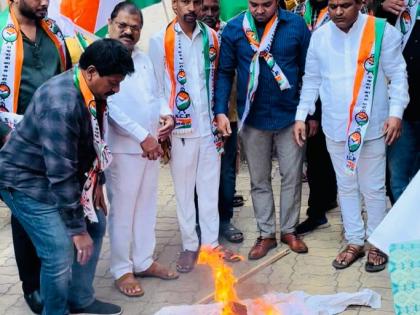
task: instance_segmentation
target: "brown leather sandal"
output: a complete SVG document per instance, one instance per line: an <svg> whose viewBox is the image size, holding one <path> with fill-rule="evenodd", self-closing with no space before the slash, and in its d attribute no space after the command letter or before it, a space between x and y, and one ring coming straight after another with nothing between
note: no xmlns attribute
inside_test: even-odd
<svg viewBox="0 0 420 315"><path fill-rule="evenodd" d="M198 254L198 253L199 252L195 251L183 250L185 251L180 252L176 267L177 271L181 273L187 273L192 271L196 262Z"/></svg>
<svg viewBox="0 0 420 315"><path fill-rule="evenodd" d="M344 269L349 267L356 261L360 258L364 257L365 253L364 254L363 246L353 245L347 245L347 246L336 258L332 263L333 267L340 270L340 269ZM342 258L339 257L341 256Z"/></svg>
<svg viewBox="0 0 420 315"><path fill-rule="evenodd" d="M146 277L151 277L158 278L164 280L174 280L179 278L179 274L170 270L162 265L156 262L153 262L151 266L146 270L141 272L135 273L133 274L137 277L145 278Z"/></svg>
<svg viewBox="0 0 420 315"><path fill-rule="evenodd" d="M368 272L378 272L384 270L388 261L388 256L384 253L375 247L371 247L368 252L368 256L367 261L365 265L365 270ZM383 262L378 264L379 263L376 263L378 259L382 259Z"/></svg>
<svg viewBox="0 0 420 315"><path fill-rule="evenodd" d="M135 278L133 274L134 273L126 273L114 282L117 289L123 294L129 297L139 297L144 295L144 291L141 287L139 282Z"/></svg>

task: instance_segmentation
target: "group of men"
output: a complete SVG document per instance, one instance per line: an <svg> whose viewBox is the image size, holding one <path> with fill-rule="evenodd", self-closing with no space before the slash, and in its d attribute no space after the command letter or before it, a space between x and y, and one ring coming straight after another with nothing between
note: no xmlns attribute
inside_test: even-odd
<svg viewBox="0 0 420 315"><path fill-rule="evenodd" d="M182 247L176 266L178 272L185 273L193 270L201 245L217 249L228 262L241 260L236 254L219 244L219 233L234 243L243 241L242 232L231 223L235 186L235 165L238 133L249 168L252 200L259 236L248 254L248 259L260 259L276 246L276 220L271 178L273 152L278 162L281 178L280 213L280 240L297 253L307 253L308 248L299 235L327 225L326 211L335 207L338 193L347 245L332 263L335 268L344 269L363 256L365 239L379 224L386 214L385 176L387 145L391 192L396 201L419 168L420 117L414 84L418 69L419 6L417 1L388 0L367 5L370 13L388 17L398 27L399 31L384 20L360 13L366 6L359 0L306 0L294 13L281 9L278 0L249 0L249 9L226 23L219 20L219 0L173 0L174 20L163 30L151 38L148 55L137 49L143 25L143 13L133 4L124 0L114 8L108 23L109 39L99 40L84 48L78 65L72 66L65 40L56 24L47 17L48 0L14 0L0 17L1 43L1 111L25 116L14 127L3 112L0 116L15 130L0 128L6 144L0 153L0 195L11 210L14 247L25 299L35 313L50 314L121 314L120 306L96 300L92 284L106 226L107 208L103 191L105 183L110 203L109 228L111 252L111 271L117 289L125 295L134 297L144 295L138 277L155 277L165 280L176 280L180 275L154 260L159 158L169 158L175 192ZM308 219L298 225L301 202L302 172L306 143L310 192ZM368 272L383 271L387 262L386 254L370 246L366 266ZM368 219L366 232L363 223L360 195L364 198ZM232 124L227 113L237 105L238 122Z"/></svg>

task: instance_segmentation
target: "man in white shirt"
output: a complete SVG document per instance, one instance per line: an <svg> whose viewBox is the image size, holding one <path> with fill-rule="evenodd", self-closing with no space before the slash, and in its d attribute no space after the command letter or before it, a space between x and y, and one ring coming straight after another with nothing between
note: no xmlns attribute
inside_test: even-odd
<svg viewBox="0 0 420 315"><path fill-rule="evenodd" d="M317 30L312 36L307 56L305 73L300 103L297 111L294 129L294 138L301 147L306 139L305 120L308 114L312 114L315 109L315 102L319 94L322 104L322 125L326 136L327 146L336 174L346 240L348 244L332 263L337 270L347 268L356 260L364 255L364 241L380 223L386 214L385 173L385 159L386 145L390 145L400 136L402 115L409 101L406 68L400 45L401 37L397 30L382 20L359 13L362 4L360 0L330 0L328 7L332 21ZM370 247L365 269L370 272L384 270L388 257L376 248ZM362 194L368 215L367 232L365 230L361 214L360 194Z"/></svg>
<svg viewBox="0 0 420 315"><path fill-rule="evenodd" d="M199 223L201 233L201 245L207 245L214 248L219 246L218 242L219 226L218 203L218 195L220 172L220 154L221 142L214 127L212 110L215 69L218 55L218 41L216 33L203 23L196 21L201 10L202 0L174 0L172 4L176 17L167 28L152 37L149 47L149 54L154 66L160 87L174 113L176 125L172 134L171 169L177 203L177 213L182 237L183 249L177 262L177 270L184 273L189 272L193 269L199 249L199 238L196 231L196 214L194 202L194 187L197 187ZM226 250L225 255L226 260L239 260L232 252Z"/></svg>
<svg viewBox="0 0 420 315"><path fill-rule="evenodd" d="M107 183L108 193L111 205L110 220L111 273L116 280L115 283L120 292L128 296L142 296L144 292L135 276L146 277L156 277L167 280L175 279L179 276L153 260L153 256L155 245L155 229L157 205L157 191L159 168L159 157L163 154L159 141L168 137L174 124L171 112L163 98L157 93L158 87L152 63L147 55L143 53L135 46L139 40L143 21L141 11L134 5L125 1L115 7L108 24L109 36L120 41L131 51L136 71L121 86L120 92L109 98L110 126L108 136L108 142L114 159L107 174ZM159 128L159 120L163 121L163 126Z"/></svg>

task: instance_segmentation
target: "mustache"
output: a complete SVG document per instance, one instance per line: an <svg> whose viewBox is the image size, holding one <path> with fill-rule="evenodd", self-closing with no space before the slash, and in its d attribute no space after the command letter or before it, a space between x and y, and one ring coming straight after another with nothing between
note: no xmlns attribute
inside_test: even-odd
<svg viewBox="0 0 420 315"><path fill-rule="evenodd" d="M183 18L188 17L197 18L197 15L194 13L190 13L183 16L185 17Z"/></svg>
<svg viewBox="0 0 420 315"><path fill-rule="evenodd" d="M126 38L127 38L134 41L134 37L132 35L128 34L124 34L120 36L121 39Z"/></svg>
<svg viewBox="0 0 420 315"><path fill-rule="evenodd" d="M108 91L110 92L105 93L106 98L107 97L111 96L115 94L116 93L112 91Z"/></svg>

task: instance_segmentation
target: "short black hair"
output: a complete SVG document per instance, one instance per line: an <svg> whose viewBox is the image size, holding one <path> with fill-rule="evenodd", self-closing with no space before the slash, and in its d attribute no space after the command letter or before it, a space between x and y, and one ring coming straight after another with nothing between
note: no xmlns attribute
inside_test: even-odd
<svg viewBox="0 0 420 315"><path fill-rule="evenodd" d="M115 6L111 14L110 19L113 20L117 17L120 11L125 10L129 12L131 14L135 14L139 15L141 21L140 24L140 28L142 28L144 23L143 16L141 9L139 8L134 4L128 1L122 1Z"/></svg>
<svg viewBox="0 0 420 315"><path fill-rule="evenodd" d="M79 63L81 69L85 70L90 66L94 66L98 72L100 76L106 76L119 74L124 76L132 74L134 71L134 64L129 51L124 45L117 40L111 39L102 39L94 42L88 46L81 56Z"/></svg>

